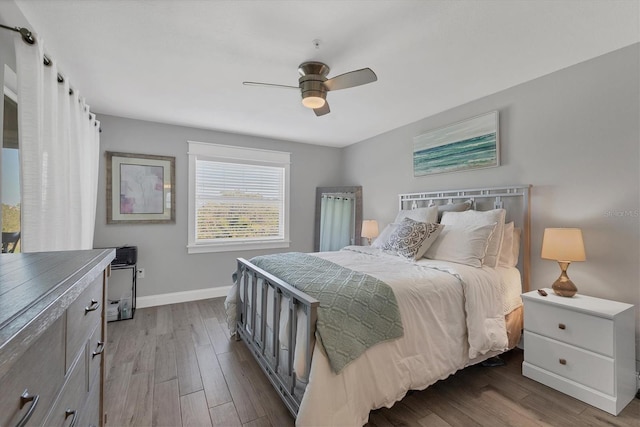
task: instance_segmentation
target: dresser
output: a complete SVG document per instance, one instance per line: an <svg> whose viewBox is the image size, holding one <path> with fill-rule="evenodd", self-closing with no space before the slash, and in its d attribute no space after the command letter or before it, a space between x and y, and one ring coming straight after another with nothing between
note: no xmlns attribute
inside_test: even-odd
<svg viewBox="0 0 640 427"><path fill-rule="evenodd" d="M0 254L0 426L91 426L103 426L103 406L105 367L106 319L104 304L107 279L115 250L100 250L49 252L26 254Z"/></svg>
<svg viewBox="0 0 640 427"><path fill-rule="evenodd" d="M546 289L548 296L540 296L536 290L523 294L524 308L524 352L523 375L617 416L634 397L636 392L635 363L635 313L633 305L578 294L572 298L556 296L551 289Z"/></svg>

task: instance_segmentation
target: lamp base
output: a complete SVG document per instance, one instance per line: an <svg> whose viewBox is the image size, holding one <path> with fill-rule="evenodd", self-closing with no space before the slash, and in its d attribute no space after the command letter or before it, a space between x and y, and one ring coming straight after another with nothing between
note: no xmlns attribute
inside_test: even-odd
<svg viewBox="0 0 640 427"><path fill-rule="evenodd" d="M559 278L553 283L552 288L555 294L560 296L567 297L573 297L577 292L577 288L573 282L569 278L567 274L567 269L570 263L568 262L562 262L558 261L561 269L561 274Z"/></svg>

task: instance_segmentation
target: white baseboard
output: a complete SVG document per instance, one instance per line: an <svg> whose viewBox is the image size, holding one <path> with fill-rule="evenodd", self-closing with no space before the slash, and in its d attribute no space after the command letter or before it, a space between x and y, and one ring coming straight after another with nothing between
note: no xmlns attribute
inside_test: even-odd
<svg viewBox="0 0 640 427"><path fill-rule="evenodd" d="M136 308L142 308L158 306L176 303L186 302L219 297L226 297L232 286L224 286L222 287L208 288L195 290L170 293L146 296L138 297L136 299Z"/></svg>

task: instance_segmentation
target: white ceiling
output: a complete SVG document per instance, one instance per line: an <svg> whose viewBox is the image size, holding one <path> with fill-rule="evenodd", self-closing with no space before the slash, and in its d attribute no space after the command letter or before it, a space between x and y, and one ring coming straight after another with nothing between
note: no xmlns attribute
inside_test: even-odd
<svg viewBox="0 0 640 427"><path fill-rule="evenodd" d="M639 0L580 0L346 1L55 0L16 0L17 5L44 41L46 51L96 112L125 117L339 147L352 144L470 101L631 44L640 41ZM332 113L319 118L301 105L299 91L243 86L245 79L297 86L297 66L305 60L320 60L332 67L329 77L368 66L378 74L378 82L327 94ZM314 47L313 39L322 40L319 50Z"/></svg>

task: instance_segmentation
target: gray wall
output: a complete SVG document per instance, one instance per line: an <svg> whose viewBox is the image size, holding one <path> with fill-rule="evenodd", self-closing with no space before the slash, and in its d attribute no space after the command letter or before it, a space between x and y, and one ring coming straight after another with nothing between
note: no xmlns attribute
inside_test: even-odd
<svg viewBox="0 0 640 427"><path fill-rule="evenodd" d="M364 217L377 219L382 223L393 221L397 207L397 194L405 192L470 188L511 184L532 184L532 289L550 286L560 273L557 263L540 258L542 234L545 227L578 227L583 229L587 261L570 265L569 275L583 294L626 302L640 306L640 211L639 55L640 45L636 44L458 107L348 147L344 151L345 179L363 186L367 196L364 202ZM499 109L502 167L414 178L412 168L412 138L426 131L486 112ZM640 322L636 329L638 360L640 356Z"/></svg>
<svg viewBox="0 0 640 427"><path fill-rule="evenodd" d="M138 297L230 285L236 257L251 257L265 253L258 251L242 251L187 255L188 166L187 145L188 140L277 150L291 152L291 188L290 251L312 252L313 245L316 186L329 186L341 184L341 149L318 146L162 124L103 115L99 115L102 129L101 140L101 157L96 225L94 245L98 247L118 246L126 244L138 246L139 255L138 266L145 268L145 278L138 281ZM124 225L106 224L105 165L104 151L115 151L172 156L176 157L176 224Z"/></svg>

